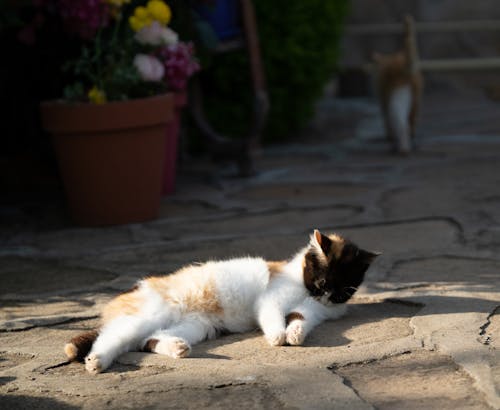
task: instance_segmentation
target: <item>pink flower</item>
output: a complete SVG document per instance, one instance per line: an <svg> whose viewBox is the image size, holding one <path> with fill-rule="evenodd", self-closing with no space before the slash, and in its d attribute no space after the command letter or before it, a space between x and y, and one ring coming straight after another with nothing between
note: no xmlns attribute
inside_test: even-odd
<svg viewBox="0 0 500 410"><path fill-rule="evenodd" d="M149 25L144 27L135 34L135 39L141 44L157 46L160 45L174 45L178 43L178 36L176 32L167 27L162 26L158 21L154 21Z"/></svg>
<svg viewBox="0 0 500 410"><path fill-rule="evenodd" d="M181 42L176 45L166 47L159 52L160 59L164 62L165 68L166 80L169 87L174 90L182 90L186 88L188 80L192 75L200 69L200 67L194 56L194 47L192 43L183 43Z"/></svg>
<svg viewBox="0 0 500 410"><path fill-rule="evenodd" d="M155 57L149 55L141 54L137 54L134 58L133 63L140 75L143 80L156 82L157 81L161 81L165 73L165 69L162 63Z"/></svg>
<svg viewBox="0 0 500 410"><path fill-rule="evenodd" d="M68 30L77 34L82 38L89 39L95 35L99 28L107 26L110 16L110 10L108 4L101 0L58 0L57 6L64 23Z"/></svg>

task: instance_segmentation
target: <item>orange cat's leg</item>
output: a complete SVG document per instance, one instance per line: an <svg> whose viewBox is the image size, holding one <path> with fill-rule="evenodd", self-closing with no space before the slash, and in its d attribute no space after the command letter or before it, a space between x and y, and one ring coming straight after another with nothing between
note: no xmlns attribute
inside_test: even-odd
<svg viewBox="0 0 500 410"><path fill-rule="evenodd" d="M411 150L410 127L409 122L412 100L410 85L399 87L393 90L390 96L389 103L389 121L394 134L397 151L402 154L408 154Z"/></svg>

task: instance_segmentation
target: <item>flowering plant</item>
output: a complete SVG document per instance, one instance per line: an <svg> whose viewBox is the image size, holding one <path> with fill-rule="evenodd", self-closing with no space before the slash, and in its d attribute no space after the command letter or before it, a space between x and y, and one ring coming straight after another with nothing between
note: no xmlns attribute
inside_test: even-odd
<svg viewBox="0 0 500 410"><path fill-rule="evenodd" d="M67 100L88 101L100 104L107 101L146 97L170 90L176 91L184 89L190 76L199 70L199 65L194 56L193 44L179 41L178 35L168 26L173 16L170 7L162 0L33 0L41 8L57 15L61 20L66 31L81 40L83 45L81 55L75 60L69 61L64 67L74 75L74 82L65 88L64 95Z"/></svg>

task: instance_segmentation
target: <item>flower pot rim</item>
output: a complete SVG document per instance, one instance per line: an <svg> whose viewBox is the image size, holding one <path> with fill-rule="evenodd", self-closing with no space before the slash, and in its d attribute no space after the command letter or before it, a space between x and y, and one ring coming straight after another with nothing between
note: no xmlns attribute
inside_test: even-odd
<svg viewBox="0 0 500 410"><path fill-rule="evenodd" d="M112 131L119 129L148 127L168 123L172 121L175 101L175 93L169 91L168 93L142 98L111 102L103 104L69 102L64 100L58 100L44 101L40 103L40 110L43 129L52 133L63 134L76 134Z"/></svg>
<svg viewBox="0 0 500 410"><path fill-rule="evenodd" d="M168 96L168 98L173 98L172 96L177 93L171 91L155 95L136 98L132 98L121 100L115 100L107 101L102 104L98 104L90 102L75 101L71 101L61 98L41 101L39 105L44 106L62 105L76 107L83 106L102 107L112 105L117 105L125 103L135 102L147 100L159 99L163 99Z"/></svg>

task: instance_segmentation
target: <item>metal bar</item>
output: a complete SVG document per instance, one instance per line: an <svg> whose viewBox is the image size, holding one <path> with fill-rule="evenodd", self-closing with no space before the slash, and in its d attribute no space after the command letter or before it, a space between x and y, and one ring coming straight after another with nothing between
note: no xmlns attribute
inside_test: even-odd
<svg viewBox="0 0 500 410"><path fill-rule="evenodd" d="M423 71L460 71L479 70L500 69L500 57L489 57L485 58L470 58L450 59L420 60L418 64L418 68ZM374 71L376 68L375 64L371 63L365 63L365 64L346 66L340 67L345 70L350 69L360 69L368 73Z"/></svg>
<svg viewBox="0 0 500 410"><path fill-rule="evenodd" d="M415 22L415 28L418 33L450 32L471 31L500 31L500 20L467 20L463 21L447 21L425 22ZM345 29L345 33L350 35L399 34L404 33L404 23L376 23L374 24L354 24L346 25Z"/></svg>
<svg viewBox="0 0 500 410"><path fill-rule="evenodd" d="M251 70L254 88L254 92L258 93L266 89L264 73L261 58L260 48L256 22L255 13L251 0L240 0L242 12L242 17L250 60Z"/></svg>
<svg viewBox="0 0 500 410"><path fill-rule="evenodd" d="M474 70L500 69L500 57L489 57L487 58L472 58L450 59L422 60L419 63L420 69L426 71L452 71L457 70L461 71Z"/></svg>

